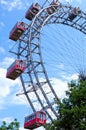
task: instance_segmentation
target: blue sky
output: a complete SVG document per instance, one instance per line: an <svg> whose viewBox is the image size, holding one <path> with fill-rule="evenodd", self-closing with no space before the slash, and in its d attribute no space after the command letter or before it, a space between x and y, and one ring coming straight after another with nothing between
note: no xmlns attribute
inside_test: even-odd
<svg viewBox="0 0 86 130"><path fill-rule="evenodd" d="M16 96L16 93L22 89L21 83L19 79L18 79L14 81L8 79L7 80L5 76L6 74L6 70L13 61L15 58L15 56L9 53L10 48L15 44L15 42L9 39L9 33L16 22L22 19L27 22L30 23L29 21L25 20L24 16L26 11L29 7L35 0L0 0L0 125L3 120L5 120L8 122L12 121L15 118L17 118L21 125L21 126L20 130L23 130L23 126L24 116L27 115L32 112L30 107L25 97L23 96ZM60 26L60 25L56 27L56 25L49 25L44 28L42 34L41 38L42 44L42 49L44 61L49 75L55 82L54 88L59 91L59 95L61 98L64 94L64 90L67 89L67 83L66 81L77 78L77 73L76 69L79 63L81 67L85 66L86 59L85 58L85 52L86 54L85 46L86 48L85 41L85 36L79 32L73 29L67 28L69 27ZM86 7L85 0L59 0L63 3L67 4L69 3L74 6L78 6L85 12ZM51 51L53 52L52 44L56 46L56 41L59 41L59 43L63 43L63 40L66 46L60 45L62 46L61 50L58 49L59 54L58 57L57 56L56 58L57 52L54 47L54 51L55 53L51 53ZM71 52L74 48L74 55L68 51L71 47ZM42 4L44 0L38 0L39 3ZM56 64L57 60L54 60L58 58L59 63L58 65ZM69 59L67 59L66 54L69 55L70 53ZM66 60L61 56L65 54L65 58ZM70 56L73 56L71 60L69 62ZM52 57L56 57L54 59L50 60ZM73 73L70 73L71 68L72 70ZM76 60L74 62L73 58L75 59L76 56ZM46 49L45 46L46 42L47 44ZM51 57L49 59L49 55L50 53ZM50 36L49 40L46 39ZM53 32L52 34L51 30L52 28ZM50 72L51 68L56 68L51 70ZM58 73L57 75L56 71L57 69ZM40 128L40 130L43 130L43 128ZM57 47L60 48L59 44ZM82 44L83 42L83 48L82 46L81 42ZM49 69L49 64L51 65ZM59 87L57 88L57 83ZM65 72L68 70L68 73ZM49 51L48 52L48 53L45 52ZM61 70L61 71L58 70L62 69ZM56 33L59 32L58 34ZM79 42L79 47L78 45ZM64 52L66 51L67 53Z"/></svg>

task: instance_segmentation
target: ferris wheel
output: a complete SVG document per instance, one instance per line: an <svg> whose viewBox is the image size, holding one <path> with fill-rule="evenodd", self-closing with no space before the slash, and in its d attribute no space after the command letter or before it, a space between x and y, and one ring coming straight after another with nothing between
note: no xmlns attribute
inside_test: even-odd
<svg viewBox="0 0 86 130"><path fill-rule="evenodd" d="M17 49L12 49L10 52L16 55L17 59L14 63L13 65L16 64L18 68L18 64L22 64L23 68L19 66L21 70L17 70L17 73L13 72L11 76L9 76L9 72L7 76L7 77L12 79L17 77L20 76L21 83L23 88L23 90L21 94L25 95L34 113L35 111L41 110L45 111L50 121L53 121L58 115L56 111L56 106L54 100L55 98L59 103L58 95L55 90L53 86L53 82L51 77L56 73L56 69L53 74L50 69L51 64L47 61L48 65L46 65L46 61L48 56L48 61L52 60L50 57L53 46L50 45L54 43L51 43L49 40L50 44L46 45L43 45L43 47L45 46L45 50L44 48L42 52L42 39L43 32L45 27L50 27L50 25L56 25L57 24L70 26L71 27L83 33L81 34L86 34L86 14L82 11L81 11L79 7L73 7L69 5L65 5L61 3L57 0L53 0L53 2L48 2L50 1L46 0L44 4L42 6L37 3L32 4L30 8L26 13L25 17L30 21L30 25L23 23L25 22L18 22L15 27L15 33L17 33L17 35L13 36L12 32L9 38L15 41L17 41L16 48ZM53 59L61 60L60 61L62 62L65 56L61 53L63 55L59 55ZM53 51L53 57L56 52L60 54L59 49ZM46 34L45 39L46 44L47 42L47 36ZM67 52L66 48L63 48L64 52ZM52 71L55 66L52 66ZM19 33L19 28L21 28ZM78 45L79 49L81 48ZM48 70L49 71L51 72L49 74ZM53 32L52 30L52 34L53 36ZM48 75L51 74L51 76ZM59 45L59 40L58 43ZM68 50L70 49L69 47ZM72 54L71 52L70 55ZM72 67L72 62L71 65ZM47 50L46 49L47 46Z"/></svg>

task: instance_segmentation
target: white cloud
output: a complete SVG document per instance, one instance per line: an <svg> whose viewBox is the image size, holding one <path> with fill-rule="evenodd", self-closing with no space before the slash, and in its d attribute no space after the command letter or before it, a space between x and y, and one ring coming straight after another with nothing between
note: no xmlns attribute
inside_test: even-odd
<svg viewBox="0 0 86 130"><path fill-rule="evenodd" d="M3 8L9 10L7 11L12 11L14 9L25 9L26 4L28 5L28 4L27 0L26 3L24 2L21 0L12 0L14 1L1 0L1 4Z"/></svg>
<svg viewBox="0 0 86 130"><path fill-rule="evenodd" d="M61 77L68 82L70 82L72 80L77 80L78 78L78 73L74 74L70 76L66 76L64 72Z"/></svg>
<svg viewBox="0 0 86 130"><path fill-rule="evenodd" d="M7 96L10 92L10 89L8 85L9 85L9 81L6 79L5 78L6 74L6 70L2 68L0 68L0 75L1 73L0 77L0 81L1 79L0 84L0 98L2 98L3 96L3 98Z"/></svg>
<svg viewBox="0 0 86 130"><path fill-rule="evenodd" d="M0 54L5 54L5 51L3 47L0 47Z"/></svg>
<svg viewBox="0 0 86 130"><path fill-rule="evenodd" d="M0 25L0 29L4 27L5 25L1 20Z"/></svg>
<svg viewBox="0 0 86 130"><path fill-rule="evenodd" d="M18 94L19 92L18 93L19 89L22 89L21 83L18 77L16 80L12 80L7 78L6 77L7 68L12 64L14 60L13 58L5 57L1 63L0 64L0 109L4 108L4 106L8 105L6 104L12 105L10 104L21 105L26 105L27 103L26 97L24 95L16 96L17 92ZM11 99L13 100L10 100Z"/></svg>
<svg viewBox="0 0 86 130"><path fill-rule="evenodd" d="M11 64L11 63L13 59L11 59L7 57L7 58L4 59L0 64L0 108L1 110L4 106L5 104L6 106L6 101L9 97L11 93L11 92L15 87L15 91L16 90L15 86L17 85L18 87L18 81L19 83L18 79L14 81L6 78L6 72L7 70L6 69L9 64ZM9 102L10 104L10 99Z"/></svg>
<svg viewBox="0 0 86 130"><path fill-rule="evenodd" d="M16 92L15 94L11 96L12 101L11 99L10 103L17 105L27 105L28 103L25 96L26 95L16 96Z"/></svg>
<svg viewBox="0 0 86 130"><path fill-rule="evenodd" d="M52 78L51 81L52 79L52 83L53 87L59 98L63 98L65 95L65 91L68 90L67 81L63 81L60 79Z"/></svg>
<svg viewBox="0 0 86 130"><path fill-rule="evenodd" d="M12 62L13 64L14 59L13 58L5 57L1 63L0 62L0 67L3 68L7 69L11 64Z"/></svg>
<svg viewBox="0 0 86 130"><path fill-rule="evenodd" d="M7 100L8 99L10 94L11 94L12 89L17 85L18 87L18 80L14 81L11 80L6 78L6 69L0 68L0 109L2 109L5 105L6 107L6 103L8 104L8 102L6 102ZM9 99L9 103L10 105L10 101ZM16 89L16 88L15 87L15 89Z"/></svg>

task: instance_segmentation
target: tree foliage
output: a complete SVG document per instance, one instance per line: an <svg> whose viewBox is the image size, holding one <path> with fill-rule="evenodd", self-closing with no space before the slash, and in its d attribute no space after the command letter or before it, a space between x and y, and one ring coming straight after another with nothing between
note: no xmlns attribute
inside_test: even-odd
<svg viewBox="0 0 86 130"><path fill-rule="evenodd" d="M72 82L68 84L69 89L70 90L66 91L66 98L65 98L56 105L59 105L58 110L57 109L58 115L57 120L53 121L52 123L48 124L44 127L46 127L46 130L86 130L86 80L81 80L81 79L77 81L70 81Z"/></svg>
<svg viewBox="0 0 86 130"><path fill-rule="evenodd" d="M3 121L1 126L0 129L1 130L19 130L19 123L16 118L15 120L14 118L14 122L13 120L12 122L8 124L4 121Z"/></svg>

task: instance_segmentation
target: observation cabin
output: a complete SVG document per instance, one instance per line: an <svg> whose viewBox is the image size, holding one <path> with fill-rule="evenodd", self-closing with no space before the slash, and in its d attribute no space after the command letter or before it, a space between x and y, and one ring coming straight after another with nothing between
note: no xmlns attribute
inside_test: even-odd
<svg viewBox="0 0 86 130"><path fill-rule="evenodd" d="M24 126L25 129L31 129L31 130L39 127L44 125L45 123L46 125L46 113L42 111L38 111L30 115L25 117Z"/></svg>
<svg viewBox="0 0 86 130"><path fill-rule="evenodd" d="M11 31L9 37L9 39L16 41L18 40L23 33L23 31L24 33L27 28L27 24L23 22L17 22Z"/></svg>
<svg viewBox="0 0 86 130"><path fill-rule="evenodd" d="M55 12L56 10L60 5L60 4L59 0L53 0L53 1L50 5L50 6L47 10L48 14L51 14Z"/></svg>
<svg viewBox="0 0 86 130"><path fill-rule="evenodd" d="M26 68L26 62L24 60L20 60L19 59L15 60L12 64L7 70L6 78L8 78L14 80L23 73Z"/></svg>
<svg viewBox="0 0 86 130"><path fill-rule="evenodd" d="M33 3L27 11L25 17L26 18L30 20L32 20L39 11L41 8L41 6L36 2L37 3Z"/></svg>
<svg viewBox="0 0 86 130"><path fill-rule="evenodd" d="M77 15L81 13L81 11L79 7L75 7L71 12L68 17L71 21L72 20L77 17Z"/></svg>

